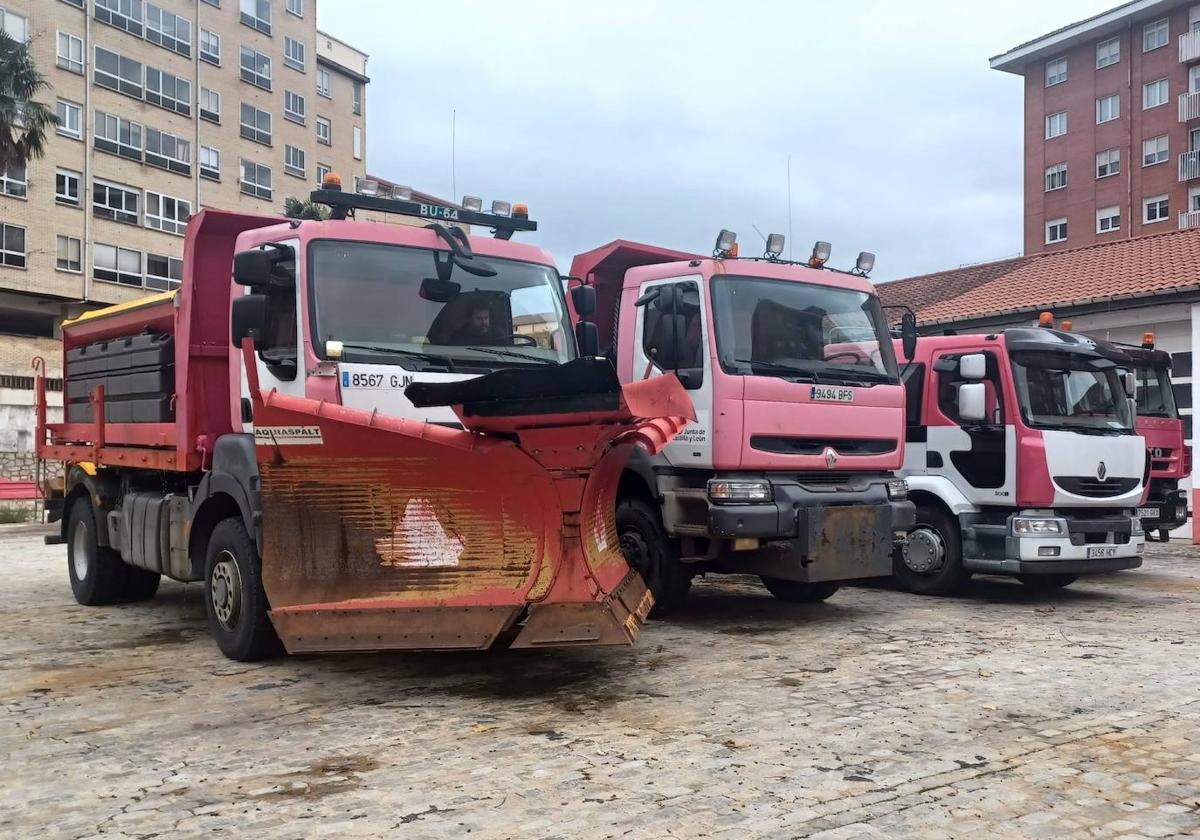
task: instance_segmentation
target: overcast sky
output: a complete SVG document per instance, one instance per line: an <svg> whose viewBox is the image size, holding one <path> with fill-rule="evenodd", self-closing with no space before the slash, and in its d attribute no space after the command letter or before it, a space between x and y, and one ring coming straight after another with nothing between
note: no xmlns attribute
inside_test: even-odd
<svg viewBox="0 0 1200 840"><path fill-rule="evenodd" d="M1021 79L988 69L988 58L1048 31L1116 5L1116 0L1009 0L1005 2L788 2L709 0L569 2L562 0L320 0L318 26L369 53L367 152L370 173L446 197L469 194L527 202L540 230L523 238L551 250L565 272L573 255L620 237L707 253L722 226L737 231L744 254L761 253L761 232L788 232L788 156L791 160L792 237L797 258L818 238L833 242L833 264L848 267L860 249L877 252L876 281L1015 255L1021 248ZM451 183L451 110L457 110L457 191Z"/></svg>

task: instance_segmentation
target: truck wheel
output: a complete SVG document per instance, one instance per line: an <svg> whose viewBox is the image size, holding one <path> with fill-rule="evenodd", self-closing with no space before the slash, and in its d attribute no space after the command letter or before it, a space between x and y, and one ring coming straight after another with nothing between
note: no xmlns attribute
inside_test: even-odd
<svg viewBox="0 0 1200 840"><path fill-rule="evenodd" d="M617 505L616 520L621 547L627 563L640 574L654 598L653 615L661 615L679 607L685 600L690 589L693 575L690 569L680 562L677 543L667 536L658 512L652 504L643 499L634 497L621 500Z"/></svg>
<svg viewBox="0 0 1200 840"><path fill-rule="evenodd" d="M254 545L240 519L231 517L219 522L208 542L205 565L205 602L209 626L220 650L228 658L239 661L254 661L282 654L282 647L268 615L269 608L261 580L261 565Z"/></svg>
<svg viewBox="0 0 1200 840"><path fill-rule="evenodd" d="M807 582L795 581L778 578L762 577L762 582L768 591L779 600L790 603L818 603L826 600L839 590L840 584L836 582Z"/></svg>
<svg viewBox="0 0 1200 840"><path fill-rule="evenodd" d="M1017 576L1019 581L1033 592L1048 593L1059 590L1068 586L1078 579L1078 575L1060 574L1030 574Z"/></svg>
<svg viewBox="0 0 1200 840"><path fill-rule="evenodd" d="M916 525L909 534L907 544L896 549L893 558L893 574L903 589L917 594L946 595L961 591L971 575L962 565L961 539L957 523L941 510L932 506L918 505L916 511Z"/></svg>
<svg viewBox="0 0 1200 840"><path fill-rule="evenodd" d="M67 563L70 582L75 599L80 605L95 606L118 603L123 599L123 589L126 567L117 551L98 544L97 515L89 497L81 496L72 503L68 512L67 539Z"/></svg>

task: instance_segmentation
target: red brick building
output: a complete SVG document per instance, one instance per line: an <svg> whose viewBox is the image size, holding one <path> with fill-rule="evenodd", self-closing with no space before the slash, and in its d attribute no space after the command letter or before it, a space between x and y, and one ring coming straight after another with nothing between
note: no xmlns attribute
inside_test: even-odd
<svg viewBox="0 0 1200 840"><path fill-rule="evenodd" d="M1200 226L1200 3L1136 0L1037 38L991 59L991 67L1024 77L1024 244L1027 255Z"/></svg>

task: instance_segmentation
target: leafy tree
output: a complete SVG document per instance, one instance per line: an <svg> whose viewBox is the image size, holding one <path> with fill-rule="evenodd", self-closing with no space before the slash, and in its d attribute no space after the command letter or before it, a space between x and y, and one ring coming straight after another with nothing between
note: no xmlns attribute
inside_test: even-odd
<svg viewBox="0 0 1200 840"><path fill-rule="evenodd" d="M287 218L314 220L328 220L331 214L329 208L313 202L309 199L299 199L295 197L287 197L285 201L284 214Z"/></svg>
<svg viewBox="0 0 1200 840"><path fill-rule="evenodd" d="M0 30L0 170L25 164L31 159L43 157L48 129L58 124L58 118L50 107L34 100L35 95L50 85L38 71L30 55L28 45Z"/></svg>

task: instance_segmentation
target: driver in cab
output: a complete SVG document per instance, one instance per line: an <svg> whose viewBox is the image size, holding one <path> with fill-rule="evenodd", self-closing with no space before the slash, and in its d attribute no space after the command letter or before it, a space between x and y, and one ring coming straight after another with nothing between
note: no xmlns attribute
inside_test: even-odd
<svg viewBox="0 0 1200 840"><path fill-rule="evenodd" d="M498 345L510 343L494 334L490 308L485 304L477 303L469 309L466 321L450 335L448 343L452 345L469 346L475 345L479 346Z"/></svg>

